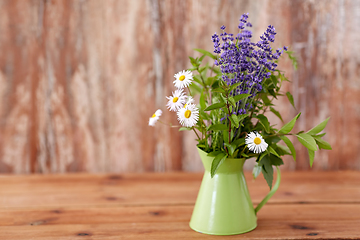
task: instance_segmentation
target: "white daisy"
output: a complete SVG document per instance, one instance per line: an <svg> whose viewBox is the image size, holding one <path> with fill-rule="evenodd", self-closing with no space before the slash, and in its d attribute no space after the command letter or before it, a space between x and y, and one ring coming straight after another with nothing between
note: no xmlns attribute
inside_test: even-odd
<svg viewBox="0 0 360 240"><path fill-rule="evenodd" d="M178 119L181 125L187 127L191 127L195 126L198 120L199 116L199 111L197 107L193 104L188 104L185 108L181 108L177 113L178 117Z"/></svg>
<svg viewBox="0 0 360 240"><path fill-rule="evenodd" d="M245 142L250 151L252 151L255 153L259 153L263 152L267 149L268 145L264 140L260 134L257 132L255 131L248 134L245 140Z"/></svg>
<svg viewBox="0 0 360 240"><path fill-rule="evenodd" d="M195 101L193 97L189 96L188 95L187 100L184 106L182 107L186 108L188 104L193 104Z"/></svg>
<svg viewBox="0 0 360 240"><path fill-rule="evenodd" d="M161 117L162 112L163 111L159 109L152 115L153 116L149 118L149 126L155 126L155 124L159 119L160 115Z"/></svg>
<svg viewBox="0 0 360 240"><path fill-rule="evenodd" d="M193 76L191 71L187 70L188 71L183 70L176 74L174 76L176 80L172 83L174 83L176 88L181 89L190 85L193 79Z"/></svg>
<svg viewBox="0 0 360 240"><path fill-rule="evenodd" d="M183 107L184 103L185 104L187 96L185 95L182 89L178 89L177 91L176 89L174 93L173 91L173 96L167 97L166 97L169 101L168 100L167 107L168 107L170 111L176 111Z"/></svg>

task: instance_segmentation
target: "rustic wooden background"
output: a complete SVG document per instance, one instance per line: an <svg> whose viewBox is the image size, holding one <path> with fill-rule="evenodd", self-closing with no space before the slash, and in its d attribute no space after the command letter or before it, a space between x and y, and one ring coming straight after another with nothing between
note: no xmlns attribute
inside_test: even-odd
<svg viewBox="0 0 360 240"><path fill-rule="evenodd" d="M0 172L13 173L89 171L99 172L168 171L174 170L197 171L202 169L195 147L193 133L185 133L159 125L153 128L148 126L148 119L157 108L165 110L166 96L172 92L173 74L189 66L188 55L195 55L194 48L212 49L211 35L223 24L235 32L240 14L248 12L252 23L255 37L259 36L269 24L274 25L278 33L275 47L286 45L296 52L299 62L298 71L294 72L289 61L284 60L281 65L294 84L284 86L293 93L298 111L303 112L296 129L307 129L331 115L325 139L332 144L334 150L317 152L313 170L360 169L360 0L330 0L324 1L302 0L213 0L0 0ZM285 170L309 169L307 153L300 144L295 144L298 151L298 160L295 164L289 157L285 159ZM297 113L284 98L277 103L287 122ZM175 115L165 111L162 121L176 121Z"/></svg>

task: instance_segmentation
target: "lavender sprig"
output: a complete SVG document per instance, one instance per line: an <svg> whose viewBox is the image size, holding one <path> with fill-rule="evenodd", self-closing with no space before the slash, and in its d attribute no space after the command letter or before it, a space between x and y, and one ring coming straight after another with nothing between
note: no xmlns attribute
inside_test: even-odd
<svg viewBox="0 0 360 240"><path fill-rule="evenodd" d="M248 99L252 100L257 93L262 91L262 84L263 80L270 77L272 71L276 70L277 65L276 61L284 51L281 49L273 50L269 43L274 42L276 33L275 28L270 24L261 36L258 42L251 42L252 33L248 28L252 28L252 24L248 20L248 14L243 14L238 25L239 31L235 38L233 34L225 32L226 27L224 25L220 28L222 32L220 36L216 33L211 37L214 44L214 53L218 54L219 58L215 61L215 65L219 66L222 74L222 80L229 86L240 82L240 85L232 91L231 95L246 94L251 94L250 98L238 102L236 110L233 112L236 114L246 114L250 106L247 102ZM226 116L221 120L226 120ZM282 48L286 51L286 47Z"/></svg>

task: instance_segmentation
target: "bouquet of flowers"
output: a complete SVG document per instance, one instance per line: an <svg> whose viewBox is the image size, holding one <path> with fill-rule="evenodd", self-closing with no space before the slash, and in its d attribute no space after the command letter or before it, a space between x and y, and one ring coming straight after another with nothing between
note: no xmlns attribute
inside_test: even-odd
<svg viewBox="0 0 360 240"><path fill-rule="evenodd" d="M176 113L181 126L180 131L185 130L195 131L198 143L197 147L214 157L211 168L211 177L215 174L220 165L228 158L256 158L253 174L255 178L262 172L271 190L273 179L273 166L278 166L283 164L281 156L290 154L296 161L296 151L288 135L296 136L299 142L307 148L311 167L314 159L314 153L319 149L331 149L330 144L321 138L326 134L321 132L325 127L329 118L306 132L302 131L295 133L291 132L301 113L297 115L289 122L285 124L279 129L270 123L265 113L270 111L283 121L281 114L276 110L272 101L281 96L286 96L294 107L293 97L289 92L283 93L281 87L284 81L288 81L283 72L277 69L279 57L285 52L296 67L296 60L291 52L285 47L274 50L270 44L274 42L276 33L274 27L269 25L258 42L252 42L251 24L248 20L248 14L243 14L238 25L239 31L236 35L225 31L225 26L220 27L223 32L219 35L215 33L212 37L214 48L213 53L200 49L194 49L203 55L197 58L189 57L193 68L181 71L175 75L174 85L176 89L168 99L167 108ZM159 108L149 120L149 125L153 126L158 121L162 112ZM211 58L214 64L203 63L205 58ZM195 104L194 95L198 95L199 104Z"/></svg>

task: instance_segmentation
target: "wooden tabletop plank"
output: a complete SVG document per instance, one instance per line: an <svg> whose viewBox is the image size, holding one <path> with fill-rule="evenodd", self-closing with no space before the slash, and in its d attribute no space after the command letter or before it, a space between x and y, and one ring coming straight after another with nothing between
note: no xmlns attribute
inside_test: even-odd
<svg viewBox="0 0 360 240"><path fill-rule="evenodd" d="M160 206L113 207L105 208L72 208L68 209L64 208L60 209L50 208L28 209L0 209L0 226L27 226L50 225L83 224L98 224L146 222L152 223L157 222L189 222L193 210L193 206ZM295 223L305 221L309 222L320 221L334 221L340 223L346 221L360 221L360 204L289 204L283 205L273 204L271 205L265 205L258 214L258 219L264 221L291 221Z"/></svg>
<svg viewBox="0 0 360 240"><path fill-rule="evenodd" d="M128 207L110 208L57 210L43 209L39 211L29 210L4 210L0 212L0 239L29 239L29 236L34 236L34 239L140 239L214 239L218 237L201 234L192 231L188 226L192 210L190 206L158 206L154 207ZM275 204L264 207L258 217L258 226L256 230L242 235L230 236L229 239L255 238L275 239L280 237L284 239L303 239L307 238L316 239L328 239L359 238L360 214L360 204L345 204L341 205L331 204L322 205L310 204L295 204L279 205Z"/></svg>
<svg viewBox="0 0 360 240"><path fill-rule="evenodd" d="M61 206L65 207L88 206L115 206L171 204L194 204L203 174L195 173L159 173L157 174L133 174L111 175L72 174L56 175L40 175L18 176L4 175L0 176L0 207L36 207L41 206L54 207ZM360 176L358 172L346 171L348 172L326 172L319 174L315 172L283 172L279 191L270 199L269 203L309 203L313 202L336 203L360 203ZM255 204L260 202L263 197L268 193L269 189L264 179L260 177L255 180L252 179L251 173L246 173L250 194Z"/></svg>
<svg viewBox="0 0 360 240"><path fill-rule="evenodd" d="M123 224L79 225L43 226L36 228L31 226L21 227L0 227L0 238L10 240L14 239L19 240L27 240L31 239L42 240L71 240L84 239L101 240L136 239L140 240L144 239L149 240L154 239L163 240L167 240L171 239L175 240L194 239L224 239L224 237L207 235L195 232L189 228L187 223L181 222L177 223L172 222L168 223L145 223ZM312 223L312 229L295 229L287 225L286 222L281 222L262 224L260 220L259 226L256 230L242 235L226 236L226 239L359 239L359 235L351 232L354 228L358 228L358 223L347 223L345 227L334 222ZM329 230L322 230L325 226Z"/></svg>
<svg viewBox="0 0 360 240"><path fill-rule="evenodd" d="M15 176L0 175L0 239L12 240L33 239L55 240L64 239L214 239L219 237L200 234L191 230L188 225L202 177L200 173L166 173L162 174L138 174L104 175L80 174ZM360 238L360 172L283 172L282 182L278 191L266 206L262 208L258 215L258 228L250 233L229 237L233 239L251 238L256 239L275 239L279 238L304 239L349 239ZM255 205L267 194L268 188L262 177L253 180L250 173L246 173L249 189Z"/></svg>

